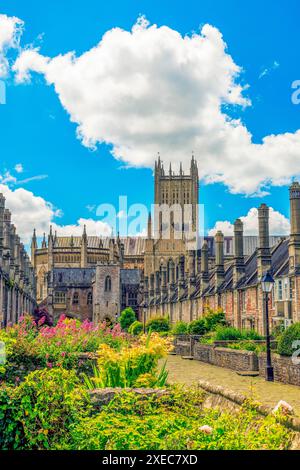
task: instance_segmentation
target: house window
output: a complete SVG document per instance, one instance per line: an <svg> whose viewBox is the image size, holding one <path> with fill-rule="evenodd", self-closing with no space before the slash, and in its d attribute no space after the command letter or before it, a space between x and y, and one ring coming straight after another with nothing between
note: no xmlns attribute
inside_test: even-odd
<svg viewBox="0 0 300 470"><path fill-rule="evenodd" d="M93 297L92 292L89 292L87 298L87 305L92 305L93 303Z"/></svg>
<svg viewBox="0 0 300 470"><path fill-rule="evenodd" d="M79 295L76 291L73 296L73 305L78 305L79 303Z"/></svg>
<svg viewBox="0 0 300 470"><path fill-rule="evenodd" d="M277 301L279 301L283 300L283 283L281 279L277 279L275 283L275 297Z"/></svg>
<svg viewBox="0 0 300 470"><path fill-rule="evenodd" d="M111 278L110 276L107 276L105 280L105 290L106 292L110 292L111 290L112 285Z"/></svg>
<svg viewBox="0 0 300 470"><path fill-rule="evenodd" d="M57 304L65 304L66 302L66 296L65 292L57 291L56 291L54 295L54 303Z"/></svg>
<svg viewBox="0 0 300 470"><path fill-rule="evenodd" d="M291 292L291 283L289 278L284 278L283 281L283 290L284 300L290 300L292 299Z"/></svg>

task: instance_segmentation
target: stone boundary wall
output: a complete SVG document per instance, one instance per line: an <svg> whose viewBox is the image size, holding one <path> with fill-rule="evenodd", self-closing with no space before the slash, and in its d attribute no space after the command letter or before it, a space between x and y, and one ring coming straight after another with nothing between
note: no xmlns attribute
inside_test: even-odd
<svg viewBox="0 0 300 470"><path fill-rule="evenodd" d="M197 340L185 336L175 338L174 350L177 355L186 356L191 356L195 359L207 363L221 367L225 367L233 370L242 371L252 371L250 372L258 371L258 358L255 352L249 351L237 350L229 349L231 348L218 347L214 344L202 344Z"/></svg>
<svg viewBox="0 0 300 470"><path fill-rule="evenodd" d="M292 363L292 358L278 355L279 354L272 353L272 364L274 368L274 376L275 380L286 384L290 384L300 386L300 364L297 365ZM265 377L266 359L266 353L259 353L259 370L260 376Z"/></svg>
<svg viewBox="0 0 300 470"><path fill-rule="evenodd" d="M255 352L250 351L236 350L221 346L230 342L219 342L212 344L203 344L199 343L199 338L194 338L187 335L182 335L175 338L174 345L174 351L177 355L186 356L191 356L196 360L217 366L227 368L238 371L251 372L259 372L260 377L265 377L266 359L266 354L261 352L258 356ZM300 386L300 364L293 364L291 357L280 356L272 351L272 364L274 368L274 375L275 381L293 385Z"/></svg>

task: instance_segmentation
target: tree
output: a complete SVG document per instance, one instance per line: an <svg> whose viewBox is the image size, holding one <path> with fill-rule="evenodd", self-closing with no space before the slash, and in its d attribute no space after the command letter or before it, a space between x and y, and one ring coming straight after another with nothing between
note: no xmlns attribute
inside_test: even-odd
<svg viewBox="0 0 300 470"><path fill-rule="evenodd" d="M137 319L136 315L134 311L131 307L126 307L121 313L120 319L120 323L122 330L127 331L128 331L129 328Z"/></svg>

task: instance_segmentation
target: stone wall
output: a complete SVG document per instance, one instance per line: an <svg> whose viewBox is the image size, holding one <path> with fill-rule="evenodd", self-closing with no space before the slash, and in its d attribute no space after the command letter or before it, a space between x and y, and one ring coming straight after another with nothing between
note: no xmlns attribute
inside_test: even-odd
<svg viewBox="0 0 300 470"><path fill-rule="evenodd" d="M174 344L174 351L176 355L185 356L190 356L191 352L191 340L189 335L177 335L179 336L175 337Z"/></svg>
<svg viewBox="0 0 300 470"><path fill-rule="evenodd" d="M202 344L197 340L192 339L187 335L180 335L175 340L175 348L174 350L177 355L186 356L192 356L197 360L214 365L240 371L258 371L258 358L255 352L250 351L236 350L223 347L219 347L213 344Z"/></svg>
<svg viewBox="0 0 300 470"><path fill-rule="evenodd" d="M281 382L290 384L300 386L300 364L297 365L292 363L292 358L278 355L273 353L272 356L272 364L274 368L274 376L275 380ZM262 352L259 356L259 368L260 376L265 376L266 360L266 354Z"/></svg>
<svg viewBox="0 0 300 470"><path fill-rule="evenodd" d="M218 348L214 348L213 363L218 366L227 368L239 371L258 371L258 359L256 353L251 351L235 350L228 348L220 348L216 347Z"/></svg>
<svg viewBox="0 0 300 470"><path fill-rule="evenodd" d="M198 342L199 343L194 343L193 354L195 359L204 362L212 364L214 364L213 360L214 358L214 346L212 345L201 344Z"/></svg>

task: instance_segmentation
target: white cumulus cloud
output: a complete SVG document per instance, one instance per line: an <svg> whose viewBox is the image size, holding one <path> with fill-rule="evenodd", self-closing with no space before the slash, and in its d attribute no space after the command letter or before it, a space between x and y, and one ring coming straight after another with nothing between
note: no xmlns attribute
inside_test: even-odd
<svg viewBox="0 0 300 470"><path fill-rule="evenodd" d="M284 215L270 207L269 215L269 219L270 235L288 235L290 232L290 222ZM244 235L258 235L258 212L257 208L251 208L246 216L240 218L244 225ZM234 228L232 222L226 221L217 221L213 229L209 230L209 235L214 236L218 230L222 231L224 235L232 236L234 232Z"/></svg>
<svg viewBox="0 0 300 470"><path fill-rule="evenodd" d="M42 235L43 232L48 230L50 222L55 216L56 212L52 205L46 201L41 197L35 195L31 192L22 188L19 188L15 190L10 189L7 185L0 184L0 193L2 193L6 199L6 207L12 212L12 221L16 227L18 235L19 235L24 243L28 243L32 234L34 226L37 230L38 235Z"/></svg>
<svg viewBox="0 0 300 470"><path fill-rule="evenodd" d="M95 220L90 218L88 219L80 218L75 225L64 225L64 226L53 223L53 228L57 233L58 236L81 236L83 232L84 226L85 224L88 237L89 236L110 236L112 232L111 226L105 222Z"/></svg>
<svg viewBox="0 0 300 470"><path fill-rule="evenodd" d="M56 218L62 215L61 210L55 209L52 204L41 197L35 195L31 192L23 188L19 188L14 190L6 185L0 183L0 191L6 199L5 207L11 211L12 215L12 222L16 227L17 233L25 244L29 243L33 232L33 228L36 228L37 236L41 237L44 232L48 233L50 225L53 225L53 229L57 231L58 235L63 236L82 236L84 224L86 226L87 234L91 236L96 235L110 236L112 230L110 226L105 222L95 220L90 218L88 219L80 218L75 224L65 225L61 225L55 222Z"/></svg>
<svg viewBox="0 0 300 470"><path fill-rule="evenodd" d="M240 109L251 104L246 95L247 85L242 86L240 79L242 70L230 55L221 33L217 28L206 23L198 33L185 36L167 26L150 25L142 16L129 32L116 27L106 32L98 44L81 55L71 52L51 58L43 55L39 49L27 48L20 55L14 65L17 81L30 81L32 72L43 74L47 83L53 86L71 121L77 123L77 134L85 146L93 148L100 143L110 144L115 158L135 167L152 167L158 151L167 165L171 160L176 166L181 159L188 168L192 150L198 159L200 176L208 182L221 182L228 186L231 192L235 193L264 195L269 185L286 185L293 175L300 174L300 132L265 136L261 143L253 143L253 137L241 119L231 119L227 111L233 106Z"/></svg>
<svg viewBox="0 0 300 470"><path fill-rule="evenodd" d="M8 49L13 48L18 48L19 44L19 40L22 33L24 24L23 21L16 17L10 17L4 14L0 14L0 77L3 77L7 74L9 67L8 61L6 55Z"/></svg>

